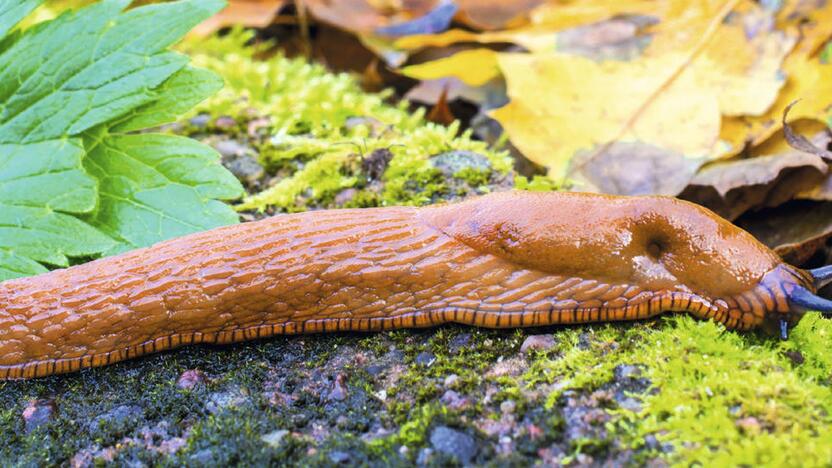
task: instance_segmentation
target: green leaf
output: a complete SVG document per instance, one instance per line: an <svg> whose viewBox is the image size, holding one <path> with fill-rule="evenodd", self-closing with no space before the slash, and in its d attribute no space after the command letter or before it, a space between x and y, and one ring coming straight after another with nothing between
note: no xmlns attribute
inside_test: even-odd
<svg viewBox="0 0 832 468"><path fill-rule="evenodd" d="M130 0L105 0L13 34L6 34L40 2L0 0L0 50L0 280L44 272L47 265L68 266L71 258L89 258L152 244L160 240L239 221L234 211L219 200L239 197L243 190L239 182L219 164L219 155L211 148L186 138L145 133L123 134L169 122L218 89L222 83L214 74L187 66L187 56L165 50L195 25L223 7L223 0L186 0L139 7L123 12Z"/></svg>
<svg viewBox="0 0 832 468"><path fill-rule="evenodd" d="M79 139L49 141L25 145L0 145L0 280L15 276L15 272L34 274L45 270L36 261L59 266L68 266L67 256L87 256L99 254L113 247L114 243L110 238L70 214L90 212L95 208L97 198L96 181L82 169L83 148Z"/></svg>
<svg viewBox="0 0 832 468"><path fill-rule="evenodd" d="M0 281L18 277L35 275L49 271L38 263L24 256L18 255L12 252L6 250L0 249Z"/></svg>
<svg viewBox="0 0 832 468"><path fill-rule="evenodd" d="M68 266L68 256L75 257L96 255L112 248L114 244L112 239L70 214L88 212L94 208L97 199L96 181L86 174L81 165L83 150L78 139L51 141L27 145L0 145L0 280L26 274L35 274L46 270L38 262L61 266ZM43 158L31 158L32 153L43 154Z"/></svg>
<svg viewBox="0 0 832 468"><path fill-rule="evenodd" d="M187 57L163 50L202 19L197 13L206 9L204 4L217 3L191 1L153 5L119 14L129 0L106 0L79 11L65 14L25 35L0 56L0 142L30 142L77 134L121 115L136 107L150 102L154 97L152 90L187 63Z"/></svg>
<svg viewBox="0 0 832 468"><path fill-rule="evenodd" d="M6 35L9 31L38 6L44 0L0 0L0 38Z"/></svg>
<svg viewBox="0 0 832 468"><path fill-rule="evenodd" d="M160 86L153 91L155 96L154 101L135 110L122 121L111 127L111 131L118 132L127 132L157 126L175 121L180 116L202 101L222 88L223 82L219 76L210 71L187 66L176 73Z"/></svg>
<svg viewBox="0 0 832 468"><path fill-rule="evenodd" d="M120 242L111 253L151 244L165 239L238 222L238 216L229 206L216 200L237 198L243 193L239 181L220 165L218 154L211 148L183 137L158 134L106 135L93 144L84 163L88 171L100 181L100 205L98 211L88 219L90 223Z"/></svg>

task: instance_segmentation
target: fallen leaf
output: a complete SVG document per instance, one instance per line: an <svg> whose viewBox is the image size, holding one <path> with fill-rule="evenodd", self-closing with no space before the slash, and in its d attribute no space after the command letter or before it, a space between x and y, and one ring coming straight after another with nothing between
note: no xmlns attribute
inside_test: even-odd
<svg viewBox="0 0 832 468"><path fill-rule="evenodd" d="M650 16L636 15L629 15L567 29L558 33L555 42L557 50L561 52L581 55L594 60L632 60L637 58L652 41L652 36L648 34L641 34L644 28L655 23L656 19Z"/></svg>
<svg viewBox="0 0 832 468"><path fill-rule="evenodd" d="M454 77L471 86L480 86L500 76L500 70L497 65L497 52L482 48L477 48L463 51L447 57L420 64L408 66L401 69L401 73L412 78L423 80L429 80L447 77Z"/></svg>
<svg viewBox="0 0 832 468"><path fill-rule="evenodd" d="M832 162L832 153L826 148L828 141L818 144L810 141L803 135L794 131L792 127L786 121L790 109L798 103L794 102L787 106L783 113L782 121L784 136L787 143L796 150L816 155L828 162Z"/></svg>
<svg viewBox="0 0 832 468"><path fill-rule="evenodd" d="M411 101L415 101L427 104L436 104L443 92L447 90L447 100L452 101L458 99L462 99L478 105L482 109L488 110L505 105L508 101L505 89L505 84L502 79L494 80L482 86L474 87L466 84L457 78L452 77L433 80L423 80L405 93L404 98Z"/></svg>
<svg viewBox="0 0 832 468"><path fill-rule="evenodd" d="M515 26L527 21L524 17L534 8L546 1L544 0L458 0L459 10L458 16L463 23L476 29L489 30Z"/></svg>
<svg viewBox="0 0 832 468"><path fill-rule="evenodd" d="M374 29L375 34L385 37L399 37L417 34L435 34L446 30L449 26L454 16L458 9L457 5L451 0L441 0L432 10L417 18L407 21L390 24L386 26L379 26Z"/></svg>
<svg viewBox="0 0 832 468"><path fill-rule="evenodd" d="M795 51L804 58L815 57L821 48L832 36L832 2L825 0L795 0L784 3L783 7L777 14L777 25L784 30L791 30L798 34L801 39Z"/></svg>
<svg viewBox="0 0 832 468"><path fill-rule="evenodd" d="M389 0L302 0L304 4L314 18L346 30L359 33L372 33L378 28L415 19L424 16L434 8L437 2L433 0L410 0L406 2L400 2Z"/></svg>
<svg viewBox="0 0 832 468"><path fill-rule="evenodd" d="M778 154L745 159L718 161L704 167L691 179L690 184L679 196L707 207L729 220L735 219L746 211L763 207L777 206L794 198L797 193L817 185L824 177L827 171L827 166L822 159L815 155L797 151L792 151L784 154Z"/></svg>
<svg viewBox="0 0 832 468"><path fill-rule="evenodd" d="M577 184L573 189L581 191L589 191L620 195L677 195L685 188L700 166L703 161L686 157L682 154L639 142L612 142L605 151L592 158L592 152L579 152L572 160L572 165L578 169L570 171L570 178Z"/></svg>
<svg viewBox="0 0 832 468"><path fill-rule="evenodd" d="M801 265L805 263L823 247L832 235L832 203L800 201L795 201L773 209L769 209L750 214L737 221L738 225L749 232L766 245L773 249L787 262L796 265Z"/></svg>
<svg viewBox="0 0 832 468"><path fill-rule="evenodd" d="M448 104L447 97L447 88L442 91L438 100L426 116L427 120L444 125L450 125L455 119L455 118Z"/></svg>
<svg viewBox="0 0 832 468"><path fill-rule="evenodd" d="M287 0L229 0L228 5L221 11L195 27L191 34L198 36L206 36L222 28L237 25L255 28L263 28L271 24L275 16L288 2Z"/></svg>
<svg viewBox="0 0 832 468"><path fill-rule="evenodd" d="M803 60L792 53L784 62L783 66L787 79L776 100L766 113L758 117L739 117L740 122L734 122L729 125L744 126L748 129L745 138L751 145L758 145L768 139L782 128L780 117L787 106L792 102L799 99L806 99L791 112L787 121L792 122L802 119L826 120L832 99L832 64L823 64L816 60Z"/></svg>
<svg viewBox="0 0 832 468"><path fill-rule="evenodd" d="M509 104L492 112L492 116L501 123L512 141L529 159L548 168L549 176L561 181L567 174L570 159L579 151L598 151L611 142L638 142L680 154L693 159L703 159L712 154L718 142L720 117L717 97L699 82L693 74L683 74L666 86L673 76L676 64L685 58L680 54L629 62L606 61L598 62L578 56L557 53L549 55L500 54L498 62L508 84Z"/></svg>

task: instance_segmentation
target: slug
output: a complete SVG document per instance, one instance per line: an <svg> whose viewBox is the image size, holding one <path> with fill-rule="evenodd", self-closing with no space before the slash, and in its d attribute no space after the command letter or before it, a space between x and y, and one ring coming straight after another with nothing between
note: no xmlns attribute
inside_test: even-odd
<svg viewBox="0 0 832 468"><path fill-rule="evenodd" d="M808 309L832 312L832 302L815 296L817 289L832 279L832 266L808 272L789 265L750 235L702 207L669 197L623 197L576 193L505 192L448 205L319 211L279 216L181 237L145 248L32 277L0 282L0 379L34 378L107 364L192 343L229 343L283 334L343 331L366 331L429 326L450 322L486 327L520 327L643 319L665 312L684 312L740 330L772 326L784 336Z"/></svg>

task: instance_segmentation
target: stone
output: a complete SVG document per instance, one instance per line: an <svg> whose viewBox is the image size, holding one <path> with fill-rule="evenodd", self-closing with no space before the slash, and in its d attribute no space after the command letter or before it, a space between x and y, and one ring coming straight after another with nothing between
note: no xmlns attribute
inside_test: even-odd
<svg viewBox="0 0 832 468"><path fill-rule="evenodd" d="M342 451L331 451L328 456L331 461L336 464L342 465L347 464L351 461L352 457L348 452Z"/></svg>
<svg viewBox="0 0 832 468"><path fill-rule="evenodd" d="M199 370L187 370L179 376L176 384L178 388L189 390L193 389L198 385L204 384L206 378L203 372Z"/></svg>
<svg viewBox="0 0 832 468"><path fill-rule="evenodd" d="M443 384L445 388L452 388L456 386L459 382L459 376L455 374L451 374L444 378Z"/></svg>
<svg viewBox="0 0 832 468"><path fill-rule="evenodd" d="M430 157L431 164L445 175L450 176L464 169L472 169L482 171L491 171L492 167L490 162L487 157L476 152L464 150L453 150Z"/></svg>
<svg viewBox="0 0 832 468"><path fill-rule="evenodd" d="M440 398L440 402L442 403L450 409L459 410L469 406L469 400L453 390L447 390Z"/></svg>
<svg viewBox="0 0 832 468"><path fill-rule="evenodd" d="M335 379L333 386L328 395L327 399L331 401L342 401L347 398L348 394L344 381L345 381L343 374L338 374Z"/></svg>
<svg viewBox="0 0 832 468"><path fill-rule="evenodd" d="M143 417L143 411L141 407L136 405L119 405L101 414L89 423L89 430L93 432L103 425L109 426L110 430L114 430L118 432L122 432L126 431L132 422Z"/></svg>
<svg viewBox="0 0 832 468"><path fill-rule="evenodd" d="M250 185L262 178L265 174L265 170L255 158L246 154L229 160L224 164L229 171L242 181Z"/></svg>
<svg viewBox="0 0 832 468"><path fill-rule="evenodd" d="M433 449L438 452L454 458L463 465L469 465L476 454L477 450L477 446L474 438L467 434L445 426L438 426L431 431L430 438L430 442Z"/></svg>
<svg viewBox="0 0 832 468"><path fill-rule="evenodd" d="M261 440L271 447L278 447L285 436L289 434L288 430L279 429L268 433L261 436Z"/></svg>
<svg viewBox="0 0 832 468"><path fill-rule="evenodd" d="M416 356L415 361L417 364L422 365L428 367L434 363L436 358L435 355L429 352L421 352Z"/></svg>
<svg viewBox="0 0 832 468"><path fill-rule="evenodd" d="M212 145L221 155L224 158L229 159L241 156L247 153L249 149L234 139L230 139L228 140L224 140L218 141Z"/></svg>
<svg viewBox="0 0 832 468"><path fill-rule="evenodd" d="M520 349L522 353L528 353L535 350L540 351L545 351L554 348L556 344L556 341L552 335L529 335L522 344Z"/></svg>
<svg viewBox="0 0 832 468"><path fill-rule="evenodd" d="M25 425L25 432L29 433L52 420L55 416L57 412L57 406L54 400L50 399L40 399L38 400L30 401L22 413L22 415Z"/></svg>

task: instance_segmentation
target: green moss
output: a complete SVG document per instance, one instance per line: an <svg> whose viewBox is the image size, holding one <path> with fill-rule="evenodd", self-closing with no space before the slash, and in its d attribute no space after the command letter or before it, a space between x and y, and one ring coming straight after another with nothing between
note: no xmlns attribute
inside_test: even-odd
<svg viewBox="0 0 832 468"><path fill-rule="evenodd" d="M273 137L267 146L260 149L261 161L267 168L284 167L292 161L290 174L273 186L247 198L237 208L241 210L262 210L268 207L294 211L310 205L324 205L340 190L350 187L362 188L359 166L355 162L379 149L389 149L394 155L383 177L385 184L381 194L373 195L375 205L425 204L448 192L440 174L429 162L429 156L452 150L469 150L485 155L496 171L504 173L511 169L508 153L492 151L485 143L473 140L469 132L460 133L458 123L446 127L426 122L422 110L410 112L405 101L393 106L386 102L391 92L365 93L351 75L328 73L322 66L295 59L288 59L279 54L264 60L254 60L255 55L263 54L266 46L246 47L251 35L238 30L222 38L213 38L185 44L181 48L191 54L195 65L211 69L225 78L226 88L196 109L215 116L230 115L240 122L255 109L257 115L268 116ZM475 181L477 186L484 186L489 178L480 176Z"/></svg>
<svg viewBox="0 0 832 468"><path fill-rule="evenodd" d="M470 185L475 187L488 185L491 175L491 171L479 170L475 168L468 167L454 173L452 177L466 182Z"/></svg>
<svg viewBox="0 0 832 468"><path fill-rule="evenodd" d="M541 191L550 191L559 189L557 183L545 176L536 175L530 180L523 176L516 176L514 180L515 186L518 190Z"/></svg>
<svg viewBox="0 0 832 468"><path fill-rule="evenodd" d="M829 386L832 370L828 345L832 324L816 316L809 316L794 330L790 341L782 343L760 335L727 331L717 323L697 321L685 315L662 320L662 327L608 325L591 327L589 343L579 343L583 328L566 330L558 334L558 354L553 357L542 356L535 360L525 377L529 385L556 383L547 400L547 406L555 407L566 389L595 390L611 380L615 367L624 364L640 365L656 392L643 396L643 406L639 414L619 409L610 428L635 448L644 449L645 436L652 435L673 447L672 453L662 455L675 464L687 466L694 462L705 466L750 465L784 466L794 459L794 454L801 453L801 463L807 466L824 466L832 457L832 390ZM805 361L797 365L784 353L799 351Z"/></svg>

